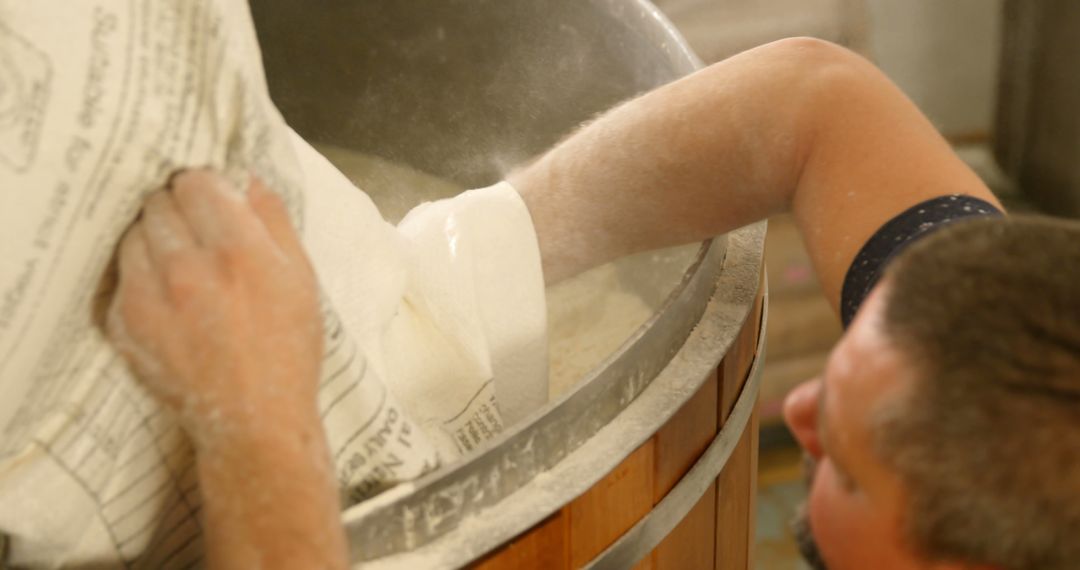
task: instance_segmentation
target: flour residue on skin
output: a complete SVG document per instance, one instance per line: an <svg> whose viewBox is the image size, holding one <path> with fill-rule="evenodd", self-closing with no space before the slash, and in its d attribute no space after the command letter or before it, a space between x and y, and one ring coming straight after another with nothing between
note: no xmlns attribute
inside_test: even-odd
<svg viewBox="0 0 1080 570"><path fill-rule="evenodd" d="M582 379L612 353L639 327L651 316L655 308L626 286L614 264L607 264L547 288L547 305L549 340L549 397L557 397ZM465 189L448 181L375 156L331 145L315 144L316 149L333 163L357 186L368 194L388 221L396 223L416 204L456 195Z"/></svg>

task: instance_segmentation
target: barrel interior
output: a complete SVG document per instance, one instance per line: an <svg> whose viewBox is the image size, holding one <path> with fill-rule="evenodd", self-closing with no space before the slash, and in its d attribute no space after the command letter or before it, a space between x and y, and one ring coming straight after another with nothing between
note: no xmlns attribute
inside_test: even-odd
<svg viewBox="0 0 1080 570"><path fill-rule="evenodd" d="M633 2L558 0L542 2L479 0L432 0L415 2L327 0L314 5L286 0L253 0L252 11L260 41L271 96L291 126L311 142L335 144L400 163L469 188L495 183L508 169L546 149L580 123L621 100L675 78L691 69L683 57L653 40L658 31L630 20L641 17Z"/></svg>
<svg viewBox="0 0 1080 570"><path fill-rule="evenodd" d="M395 222L414 205L499 181L514 167L543 152L592 116L638 93L676 78L695 67L687 53L636 2L560 0L550 2L443 0L416 3L332 0L314 6L283 0L253 0L252 7L271 96L288 123L371 196L386 218ZM697 245L635 255L568 281L549 290L551 397L557 397L604 363L654 313L677 286L700 253Z"/></svg>
<svg viewBox="0 0 1080 570"><path fill-rule="evenodd" d="M737 444L726 466L695 499L685 518L655 548L635 557L639 568L748 568L756 450L754 421L728 422L755 358L761 313L760 260L763 232L756 229L741 250L741 261L724 260L724 240L669 252L643 254L582 276L605 294L630 291L648 310L642 318L626 319L609 347L614 353L574 372L589 385L553 387L553 403L535 417L464 461L345 515L355 558L371 568L457 567L465 564L478 568L578 568L598 558L667 498L724 428ZM418 202L494 183L604 109L694 70L697 61L651 5L642 0L431 0L415 2L328 0L314 4L283 0L251 0L271 95L288 123L370 193L387 217L394 218ZM695 332L732 348L727 355L691 356L687 383L696 387L651 427L654 432L613 462L614 468L589 475L595 483L551 509L503 544L490 546L482 536L468 536L468 518L499 511L502 500L566 457L604 425L589 420L601 406L613 414L631 403L667 361L636 367L634 350L641 349L652 359L671 359L705 310L736 316L713 317L716 332ZM732 292L706 307L721 263L741 267L744 274L728 280ZM445 527L420 537L419 524L439 519ZM557 411L584 429L560 432ZM681 289L696 287L694 299L677 298ZM649 336L649 327L670 329L674 334ZM579 330L581 340L595 339L595 329ZM583 298L572 290L563 304Z"/></svg>

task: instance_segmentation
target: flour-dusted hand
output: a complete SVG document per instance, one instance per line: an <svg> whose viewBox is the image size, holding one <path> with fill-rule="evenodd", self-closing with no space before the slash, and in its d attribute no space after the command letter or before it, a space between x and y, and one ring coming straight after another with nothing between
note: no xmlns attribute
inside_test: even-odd
<svg viewBox="0 0 1080 570"><path fill-rule="evenodd" d="M225 177L208 171L187 171L173 178L171 189L156 191L147 198L141 218L133 224L121 242L119 257L120 282L107 323L111 338L149 388L176 412L197 442L214 430L228 429L231 422L251 422L257 415L289 413L300 402L308 402L313 410L321 353L322 332L315 277L280 199L254 179L246 192L234 187Z"/></svg>
<svg viewBox="0 0 1080 570"><path fill-rule="evenodd" d="M204 520L207 560L213 568L345 568L347 559L336 484L316 401L322 351L322 324L315 276L280 199L255 179L246 190L236 188L224 177L208 171L187 171L175 177L170 188L148 196L140 219L133 224L119 246L119 285L108 316L108 334L147 387L176 413L195 444Z"/></svg>

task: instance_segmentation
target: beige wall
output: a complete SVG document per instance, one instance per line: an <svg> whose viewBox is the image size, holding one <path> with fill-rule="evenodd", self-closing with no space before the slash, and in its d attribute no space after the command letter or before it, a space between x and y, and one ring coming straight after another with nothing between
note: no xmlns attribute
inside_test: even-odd
<svg viewBox="0 0 1080 570"><path fill-rule="evenodd" d="M996 91L1002 5L1002 0L868 0L870 52L880 67L907 93L947 136L962 137L989 133L992 125Z"/></svg>
<svg viewBox="0 0 1080 570"><path fill-rule="evenodd" d="M655 0L656 4L668 15L703 60L708 63L771 40L798 35L814 36L843 44L871 56L930 117L947 136L963 138L988 134L991 128L996 87L1002 0Z"/></svg>
<svg viewBox="0 0 1080 570"><path fill-rule="evenodd" d="M706 63L717 61L749 48L778 39L794 36L811 36L829 40L863 51L865 46L865 0L652 0L676 25L693 48Z"/></svg>

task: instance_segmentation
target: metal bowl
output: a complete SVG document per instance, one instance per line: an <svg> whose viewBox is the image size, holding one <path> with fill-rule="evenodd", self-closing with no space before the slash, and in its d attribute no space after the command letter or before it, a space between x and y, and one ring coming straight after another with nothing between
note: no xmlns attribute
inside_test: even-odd
<svg viewBox="0 0 1080 570"><path fill-rule="evenodd" d="M251 0L272 97L291 126L312 143L348 149L414 168L464 187L481 187L498 181L511 168L545 150L594 115L620 101L694 71L700 63L664 17L646 0L442 0L413 2L326 0L316 3L275 0ZM726 236L692 248L688 263L671 264L649 254L618 262L619 277L657 309L617 350L573 388L462 460L350 509L344 514L354 557L378 566L416 567L418 551L445 567L467 563L531 526L580 493L641 443L637 431L607 447L603 457L582 457L578 451L625 410L660 373L685 379L681 388L650 412L658 428L707 376L727 350L752 306L759 276L763 228L756 227ZM585 472L537 507L520 495L540 474L557 466ZM520 512L511 523L472 531L461 521L496 505L504 512Z"/></svg>

